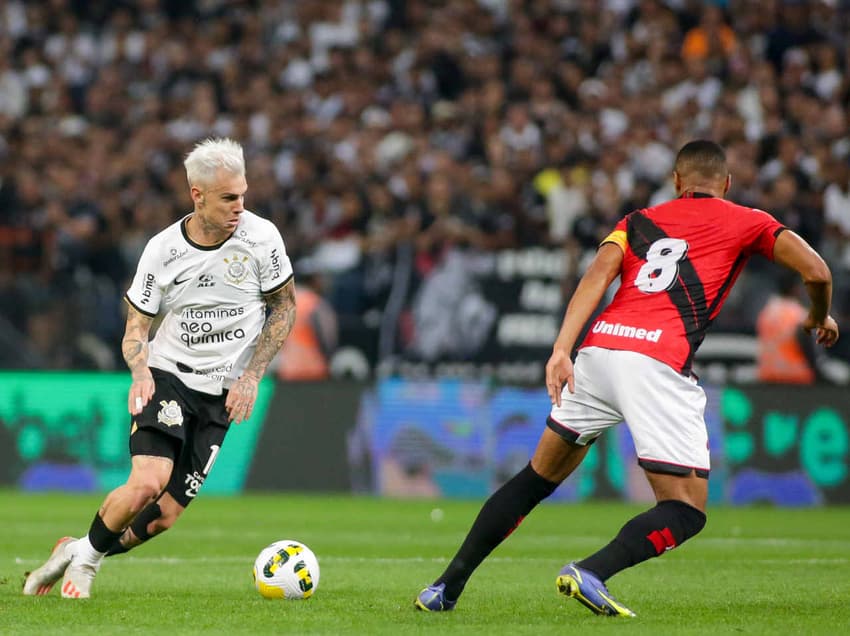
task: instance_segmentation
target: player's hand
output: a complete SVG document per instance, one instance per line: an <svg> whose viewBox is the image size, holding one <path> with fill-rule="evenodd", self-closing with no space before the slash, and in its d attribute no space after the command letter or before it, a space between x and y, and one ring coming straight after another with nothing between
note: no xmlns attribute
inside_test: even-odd
<svg viewBox="0 0 850 636"><path fill-rule="evenodd" d="M566 383L570 393L574 393L574 374L573 365L568 352L561 349L555 349L546 366L546 387L552 404L561 407L561 396L563 389Z"/></svg>
<svg viewBox="0 0 850 636"><path fill-rule="evenodd" d="M131 415L138 415L149 402L153 396L155 391L155 383L149 368L145 367L138 375L134 374L129 391L128 400L128 410Z"/></svg>
<svg viewBox="0 0 850 636"><path fill-rule="evenodd" d="M252 412L257 397L258 391L259 378L246 373L242 375L239 379L235 381L229 390L225 405L231 421L237 424L249 418Z"/></svg>
<svg viewBox="0 0 850 636"><path fill-rule="evenodd" d="M809 315L802 325L806 332L809 333L814 329L816 334L816 343L828 347L833 346L839 337L839 331L837 323L829 314L821 323L816 321Z"/></svg>

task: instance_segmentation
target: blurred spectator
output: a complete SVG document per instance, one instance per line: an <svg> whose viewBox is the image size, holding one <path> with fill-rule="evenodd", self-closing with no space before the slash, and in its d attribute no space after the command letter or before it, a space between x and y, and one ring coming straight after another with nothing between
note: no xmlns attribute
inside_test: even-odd
<svg viewBox="0 0 850 636"><path fill-rule="evenodd" d="M832 264L833 272L835 305L839 314L850 315L850 158L832 160L828 167L827 176L828 184L825 189L823 200L825 228L824 245L823 249Z"/></svg>
<svg viewBox="0 0 850 636"><path fill-rule="evenodd" d="M332 307L321 295L321 277L309 273L299 274L299 282L296 286L296 319L291 333L279 355L276 373L278 378L288 381L310 381L323 380L329 378L329 365L330 359L338 344L338 327L336 315Z"/></svg>
<svg viewBox="0 0 850 636"><path fill-rule="evenodd" d="M586 216L589 210L589 203L587 195L589 179L586 168L578 164L568 163L562 167L560 173L552 173L552 181L549 186L541 182L540 187L547 201L547 209L549 236L551 242L555 244L566 241L573 233L573 229L577 219Z"/></svg>
<svg viewBox="0 0 850 636"><path fill-rule="evenodd" d="M733 30L725 23L721 8L717 5L709 3L703 7L699 24L686 32L682 46L682 57L687 58L697 58L708 61L711 69L716 72L722 72L728 59L735 51L737 47L737 39Z"/></svg>
<svg viewBox="0 0 850 636"><path fill-rule="evenodd" d="M530 118L528 108L526 104L515 103L508 107L507 120L499 133L499 137L506 147L509 155L526 151L536 153L540 151L542 140L540 129Z"/></svg>
<svg viewBox="0 0 850 636"><path fill-rule="evenodd" d="M820 42L814 47L815 63L815 72L811 82L812 87L821 99L829 101L837 97L845 80L840 68L839 51L832 42Z"/></svg>
<svg viewBox="0 0 850 636"><path fill-rule="evenodd" d="M819 32L809 19L811 5L817 4L817 0L779 0L778 24L768 33L765 53L768 60L772 62L777 69L781 67L784 55L791 48L808 46L823 39L823 35Z"/></svg>
<svg viewBox="0 0 850 636"><path fill-rule="evenodd" d="M823 222L821 211L810 207L800 195L800 187L796 178L791 174L783 172L773 179L768 186L761 208L770 211L778 220L797 233L813 245L820 245Z"/></svg>
<svg viewBox="0 0 850 636"><path fill-rule="evenodd" d="M765 382L799 384L812 384L816 377L815 346L811 335L806 333L801 326L808 313L805 307L799 298L802 291L800 279L796 273L785 272L780 278L777 292L770 297L758 316L756 327L758 340L757 375L759 380Z"/></svg>
<svg viewBox="0 0 850 636"><path fill-rule="evenodd" d="M254 179L245 205L279 225L294 262L327 278L321 293L339 317L342 341L352 333L377 339L374 323L382 323L382 356L394 353L387 324L408 314L419 287L455 251L487 257L504 248L545 246L590 252L624 212L673 197L669 177L671 152L692 137L710 137L727 148L735 176L730 198L773 212L825 254L836 273L835 306L850 312L850 246L846 202L850 189L844 169L850 155L850 4L812 0L709 2L675 0L455 0L390 0L213 2L148 0L138 3L6 0L0 11L0 341L18 347L17 365L110 367L120 356L121 293L142 246L157 229L187 213L180 154L191 141L214 133L241 139ZM736 293L719 319L724 328L753 334L764 293ZM765 290L763 274L754 263L739 289ZM70 354L44 334L75 343Z"/></svg>
<svg viewBox="0 0 850 636"><path fill-rule="evenodd" d="M842 269L850 271L850 159L833 160L829 166L828 183L824 191L823 204L825 221L827 229L827 247L835 261Z"/></svg>

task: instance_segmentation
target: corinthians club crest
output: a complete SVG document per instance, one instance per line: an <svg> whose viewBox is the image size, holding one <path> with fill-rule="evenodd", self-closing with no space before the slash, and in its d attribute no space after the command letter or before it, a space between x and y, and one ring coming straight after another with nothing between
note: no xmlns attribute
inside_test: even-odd
<svg viewBox="0 0 850 636"><path fill-rule="evenodd" d="M160 401L161 408L157 415L158 421L170 427L173 426L181 426L183 422L183 415L180 407L175 400L168 401L168 402L164 401Z"/></svg>
<svg viewBox="0 0 850 636"><path fill-rule="evenodd" d="M225 280L235 285L241 284L246 278L248 274L248 267L246 264L250 257L246 255L240 255L235 253L229 258L225 257L223 260L227 265L227 269L224 276Z"/></svg>

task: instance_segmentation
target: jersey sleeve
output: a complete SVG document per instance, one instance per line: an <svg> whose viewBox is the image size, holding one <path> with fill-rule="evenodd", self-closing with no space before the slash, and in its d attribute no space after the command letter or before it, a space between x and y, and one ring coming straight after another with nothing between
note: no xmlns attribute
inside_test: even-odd
<svg viewBox="0 0 850 636"><path fill-rule="evenodd" d="M773 252L775 241L779 234L787 228L767 212L752 208L749 212L745 212L740 215L739 232L743 242L743 251L748 255L759 254L773 261Z"/></svg>
<svg viewBox="0 0 850 636"><path fill-rule="evenodd" d="M125 295L125 299L139 312L150 317L156 316L159 311L163 290L159 283L159 273L158 260L156 256L157 251L150 241L146 246L139 261L136 273L130 286Z"/></svg>
<svg viewBox="0 0 850 636"><path fill-rule="evenodd" d="M626 229L627 225L626 218L622 218L617 224L612 232L600 243L599 247L607 243L613 243L619 246L624 253L626 252L628 243Z"/></svg>
<svg viewBox="0 0 850 636"><path fill-rule="evenodd" d="M277 228L272 225L266 255L261 264L260 273L260 285L262 294L270 294L276 292L288 282L293 276L293 269L289 258L286 252L284 242Z"/></svg>

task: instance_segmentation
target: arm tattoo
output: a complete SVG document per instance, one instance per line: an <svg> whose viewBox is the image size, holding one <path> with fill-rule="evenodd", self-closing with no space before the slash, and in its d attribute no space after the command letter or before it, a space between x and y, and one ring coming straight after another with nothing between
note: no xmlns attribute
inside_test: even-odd
<svg viewBox="0 0 850 636"><path fill-rule="evenodd" d="M252 375L258 379L262 378L268 365L285 341L292 329L296 314L295 291L294 283L291 279L279 292L265 298L269 311L254 353L245 371L245 375Z"/></svg>
<svg viewBox="0 0 850 636"><path fill-rule="evenodd" d="M133 376L147 369L148 351L148 338L153 319L135 310L132 306L128 306L128 313L125 332L122 342L122 353L125 361Z"/></svg>

